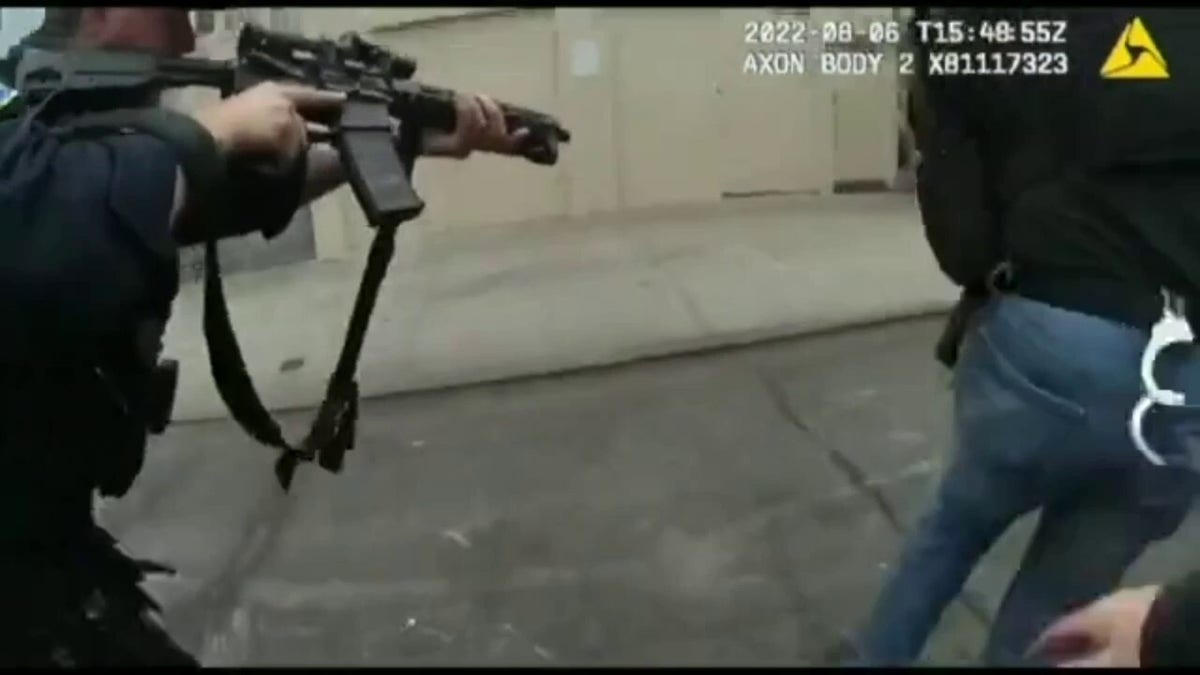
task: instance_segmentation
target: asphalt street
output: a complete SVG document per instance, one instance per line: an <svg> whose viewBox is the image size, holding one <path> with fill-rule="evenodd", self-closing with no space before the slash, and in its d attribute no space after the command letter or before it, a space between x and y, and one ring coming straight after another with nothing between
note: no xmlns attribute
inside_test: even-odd
<svg viewBox="0 0 1200 675"><path fill-rule="evenodd" d="M948 441L949 379L930 356L940 320L921 319L830 334L558 376L373 400L364 404L358 445L339 476L304 466L289 496L273 484L272 453L250 441L228 420L178 425L154 443L144 472L128 498L102 505L102 519L132 552L174 565L179 574L150 582L172 633L208 665L813 665L836 662L846 651L846 638L862 620L902 539L933 487ZM982 645L983 627L1018 557L1030 523L1022 523L998 545L945 618L926 656L932 664L969 664ZM1156 579L1194 566L1195 522L1140 563L1132 576ZM297 436L309 413L284 416Z"/></svg>

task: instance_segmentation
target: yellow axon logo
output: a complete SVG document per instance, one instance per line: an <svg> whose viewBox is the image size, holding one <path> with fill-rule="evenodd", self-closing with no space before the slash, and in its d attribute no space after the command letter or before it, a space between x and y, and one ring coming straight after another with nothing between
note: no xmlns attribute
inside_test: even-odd
<svg viewBox="0 0 1200 675"><path fill-rule="evenodd" d="M1101 77L1107 79L1168 79L1169 75L1167 62L1140 18L1136 17L1126 25L1100 71Z"/></svg>

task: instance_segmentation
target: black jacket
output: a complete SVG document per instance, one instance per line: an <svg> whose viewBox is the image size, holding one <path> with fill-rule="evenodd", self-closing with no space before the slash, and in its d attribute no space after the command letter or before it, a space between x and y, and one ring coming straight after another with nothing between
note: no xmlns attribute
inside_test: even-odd
<svg viewBox="0 0 1200 675"><path fill-rule="evenodd" d="M1093 276L1156 293L1164 285L1200 297L1200 157L1200 12L1193 9L1113 8L1073 9L958 9L947 13L974 26L986 21L1044 20L1065 22L1064 43L1036 45L980 43L961 48L946 44L927 46L932 51L970 50L995 55L1002 64L1015 54L1036 52L1052 59L1063 53L1069 60L1068 75L993 75L929 77L924 85L935 94L936 138L918 132L926 171L951 176L932 185L948 184L946 206L954 212L928 234L935 251L947 272L983 255L968 247L992 235L954 202L962 188L951 178L965 171L954 151L968 141L977 142L986 203L976 206L994 214L1003 255L1021 268L1040 274L1072 277ZM1139 18L1169 65L1169 78L1146 80L1108 79L1100 69L1132 19ZM950 275L965 284L965 274Z"/></svg>

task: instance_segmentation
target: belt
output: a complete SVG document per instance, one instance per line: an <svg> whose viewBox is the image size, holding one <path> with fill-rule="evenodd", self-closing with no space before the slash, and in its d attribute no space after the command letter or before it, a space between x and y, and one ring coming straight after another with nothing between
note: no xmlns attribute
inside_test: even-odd
<svg viewBox="0 0 1200 675"><path fill-rule="evenodd" d="M1065 309L1103 318L1148 332L1163 315L1163 298L1160 290L1117 279L1107 278L1024 272L1018 274L1012 292L1017 295ZM1185 295L1189 323L1194 326L1200 326L1195 313L1200 310L1200 300Z"/></svg>

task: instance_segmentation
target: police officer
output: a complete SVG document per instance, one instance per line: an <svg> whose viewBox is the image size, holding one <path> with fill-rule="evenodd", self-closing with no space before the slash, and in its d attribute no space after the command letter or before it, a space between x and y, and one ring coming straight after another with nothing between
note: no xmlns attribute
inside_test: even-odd
<svg viewBox="0 0 1200 675"><path fill-rule="evenodd" d="M1144 430L1157 458L1140 452L1128 420L1144 391L1138 373L1152 327L1164 316L1164 292L1194 316L1200 309L1200 55L1194 11L1117 8L1064 10L959 8L926 11L917 26L932 68L963 51L953 46L952 24L983 37L970 50L982 54L951 76L923 70L914 110L922 160L918 175L918 193L925 229L941 268L964 288L963 301L939 354L955 366L954 449L932 505L914 530L883 589L859 644L862 662L900 665L915 661L945 608L958 594L979 560L1018 517L1038 511L1038 526L994 619L983 659L992 664L1022 664L1034 638L1056 618L1113 590L1126 570L1152 542L1173 534L1190 508L1196 489L1194 462L1188 454L1196 428L1183 411L1162 408L1149 417ZM1159 383L1191 400L1200 397L1200 355L1189 345L1165 353L1156 365ZM1020 39L1005 43L985 39L1006 27Z"/></svg>
<svg viewBox="0 0 1200 675"><path fill-rule="evenodd" d="M0 574L5 606L0 625L0 664L40 666L139 665L196 665L195 660L173 642L154 618L155 604L137 587L147 567L124 556L92 517L93 494L120 496L128 490L143 462L157 343L178 285L177 245L285 226L298 206L341 184L343 174L332 147L308 144L308 117L338 108L340 94L266 82L190 116L163 111L157 118L160 133L120 130L109 133L64 134L49 120L10 101L0 128L0 302L5 327L0 336ZM186 10L177 8L89 7L48 9L44 24L25 44L143 50L169 57L192 51L195 39ZM475 150L514 154L523 132L507 130L497 105L485 96L459 96L455 133L426 135L423 154L463 158ZM228 223L201 217L233 194ZM246 172L246 167L266 164L282 171Z"/></svg>

